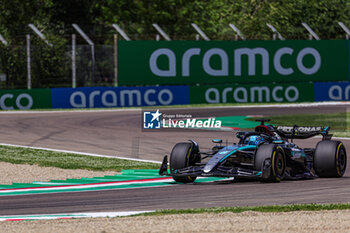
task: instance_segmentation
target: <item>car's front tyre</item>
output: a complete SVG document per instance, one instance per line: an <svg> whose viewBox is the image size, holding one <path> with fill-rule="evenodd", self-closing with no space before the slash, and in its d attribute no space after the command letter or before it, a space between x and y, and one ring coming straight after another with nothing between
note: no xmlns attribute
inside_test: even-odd
<svg viewBox="0 0 350 233"><path fill-rule="evenodd" d="M257 150L255 155L254 164L254 170L262 172L261 178L263 182L279 182L284 178L286 166L286 159L284 151L282 147L274 144L262 144Z"/></svg>
<svg viewBox="0 0 350 233"><path fill-rule="evenodd" d="M183 142L181 143L177 143L173 148L170 157L170 167L171 173L176 174L178 169L186 168L187 167L193 165L195 159L194 157L196 156L193 150L193 146L192 143L187 142ZM189 183L193 182L196 178L196 176L173 176L173 179L178 182L185 183Z"/></svg>

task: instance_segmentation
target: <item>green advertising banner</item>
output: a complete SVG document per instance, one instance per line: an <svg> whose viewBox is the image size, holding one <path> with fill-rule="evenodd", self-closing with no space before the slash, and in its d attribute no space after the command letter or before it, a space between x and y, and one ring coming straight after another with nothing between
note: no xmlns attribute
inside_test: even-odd
<svg viewBox="0 0 350 233"><path fill-rule="evenodd" d="M254 83L263 83L272 82L289 83L315 81L349 81L349 42L345 40L335 40L309 41L298 41L120 41L118 50L119 54L119 85L178 85L211 84Z"/></svg>
<svg viewBox="0 0 350 233"><path fill-rule="evenodd" d="M22 110L35 109L49 109L52 107L51 102L51 89L34 89L30 90L0 90L0 110L9 110L18 109Z"/></svg>
<svg viewBox="0 0 350 233"><path fill-rule="evenodd" d="M190 86L190 104L225 103L255 103L286 102L314 102L314 85L311 83L300 83L296 84L278 84L256 85L222 85Z"/></svg>

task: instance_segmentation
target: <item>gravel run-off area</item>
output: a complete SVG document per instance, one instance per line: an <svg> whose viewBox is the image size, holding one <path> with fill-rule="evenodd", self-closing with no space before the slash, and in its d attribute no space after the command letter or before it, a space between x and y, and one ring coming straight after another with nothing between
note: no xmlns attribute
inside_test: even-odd
<svg viewBox="0 0 350 233"><path fill-rule="evenodd" d="M111 218L101 218L54 220L46 220L11 222L0 222L0 232L36 232L134 232L309 232L349 232L350 226L350 210L334 211L317 211L313 212L305 211L294 212L272 213L251 212L235 213L186 214L158 216ZM97 171L63 169L48 167L41 167L34 165L16 165L8 163L0 162L0 170L4 175L0 176L0 184L10 184L14 182L18 182L22 183L36 181L47 181L53 179L64 179L71 178L92 177L118 174L114 171Z"/></svg>
<svg viewBox="0 0 350 233"><path fill-rule="evenodd" d="M303 232L307 233L316 232L325 232L330 233L349 232L350 226L350 210L334 211L305 211L293 212L271 213L252 212L234 213L186 214L158 216L111 218L78 219L64 220L48 220L17 222L6 222L0 223L0 232L33 232L37 233L42 232L139 232L247 232L287 232L298 233Z"/></svg>

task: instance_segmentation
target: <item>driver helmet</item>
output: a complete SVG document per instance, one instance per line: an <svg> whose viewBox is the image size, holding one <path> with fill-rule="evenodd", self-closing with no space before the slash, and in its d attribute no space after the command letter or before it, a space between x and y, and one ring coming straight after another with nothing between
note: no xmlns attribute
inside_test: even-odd
<svg viewBox="0 0 350 233"><path fill-rule="evenodd" d="M250 136L247 141L247 144L252 145L257 145L264 141L263 137L256 135L252 135L254 136Z"/></svg>

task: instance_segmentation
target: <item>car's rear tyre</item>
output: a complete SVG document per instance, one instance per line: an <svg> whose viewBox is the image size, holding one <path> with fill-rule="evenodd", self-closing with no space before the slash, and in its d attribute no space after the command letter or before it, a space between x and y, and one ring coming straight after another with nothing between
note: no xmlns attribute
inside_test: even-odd
<svg viewBox="0 0 350 233"><path fill-rule="evenodd" d="M338 177L342 177L346 169L347 157L345 148L342 142L338 141L324 140L326 141L320 141L317 145L315 151L313 162L314 169L317 175L317 176L327 178Z"/></svg>
<svg viewBox="0 0 350 233"><path fill-rule="evenodd" d="M192 143L182 142L184 143L178 143L173 147L170 158L170 167L171 173L175 173L176 174L178 169L181 169L192 165L196 162L194 157L196 156L193 150L193 146ZM193 182L196 178L196 176L174 176L173 179L178 182L185 183L189 183Z"/></svg>
<svg viewBox="0 0 350 233"><path fill-rule="evenodd" d="M265 144L260 146L257 150L255 157L254 164L254 170L262 172L261 181L264 182L278 182L284 178L286 166L286 159L285 154L283 148L277 145L271 144ZM271 166L267 166L268 163Z"/></svg>

